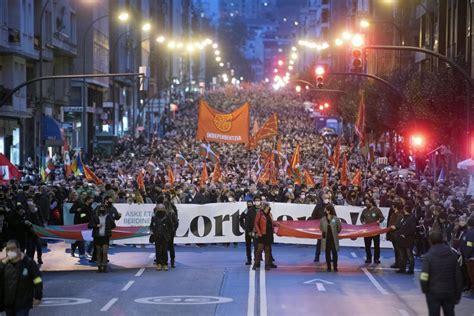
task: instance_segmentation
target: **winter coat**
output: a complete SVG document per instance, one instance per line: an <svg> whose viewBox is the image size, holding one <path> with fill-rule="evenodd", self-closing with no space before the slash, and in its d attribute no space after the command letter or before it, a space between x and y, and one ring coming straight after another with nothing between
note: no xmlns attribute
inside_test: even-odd
<svg viewBox="0 0 474 316"><path fill-rule="evenodd" d="M387 223L387 227L395 226L399 225L400 221L403 219L403 215L401 211L395 212L394 212L393 208L391 208L388 215ZM394 242L394 232L392 231L386 233L387 240Z"/></svg>
<svg viewBox="0 0 474 316"><path fill-rule="evenodd" d="M240 213L239 221L240 227L248 233L252 233L254 231L255 225L255 219L257 212L255 207L251 206L246 209L241 215Z"/></svg>
<svg viewBox="0 0 474 316"><path fill-rule="evenodd" d="M472 259L474 259L474 228L470 228L464 235L463 239L461 243L461 251L463 255L467 260Z"/></svg>
<svg viewBox="0 0 474 316"><path fill-rule="evenodd" d="M174 233L172 221L168 215L166 210L159 210L154 213L151 219L150 227L150 231L152 236L152 240L156 242L161 240L170 241Z"/></svg>
<svg viewBox="0 0 474 316"><path fill-rule="evenodd" d="M384 221L384 219L385 219L383 214L379 208L375 206L374 205L371 209L366 208L362 211L360 219L362 224L368 224L378 222L380 223Z"/></svg>
<svg viewBox="0 0 474 316"><path fill-rule="evenodd" d="M31 309L33 305L33 299L41 300L43 295L43 283L41 278L41 274L35 262L27 256L25 255L18 263L14 264L5 260L0 261L0 312L4 311L5 308L17 310L26 309Z"/></svg>
<svg viewBox="0 0 474 316"><path fill-rule="evenodd" d="M405 248L414 248L414 242L416 234L416 220L413 214L404 215L404 216L396 226L396 229L393 233L393 239L400 247Z"/></svg>
<svg viewBox="0 0 474 316"><path fill-rule="evenodd" d="M88 227L93 230L92 233L93 238L102 237L111 237L112 235L112 231L116 226L115 222L111 215L107 213L106 214L105 228L105 232L104 236L100 236L100 228L96 226L100 225L100 220L98 214L94 214L92 217L90 223L89 221Z"/></svg>
<svg viewBox="0 0 474 316"><path fill-rule="evenodd" d="M422 271L420 275L420 282L423 293L439 295L450 297L454 296L458 301L461 297L462 289L462 275L460 267L458 263L458 257L455 251L450 248L447 244L444 243L440 244L431 245L429 252L424 256Z"/></svg>
<svg viewBox="0 0 474 316"><path fill-rule="evenodd" d="M322 234L321 252L326 250L326 246L328 227L330 225L331 229L336 250L337 252L339 249L339 238L338 236L342 229L342 225L340 219L334 215L329 223L328 220L327 216L325 216L321 218L320 223L320 230Z"/></svg>
<svg viewBox="0 0 474 316"><path fill-rule="evenodd" d="M74 214L74 225L87 223L90 221L91 209L85 204L78 200L74 202L74 203L70 209L70 214Z"/></svg>
<svg viewBox="0 0 474 316"><path fill-rule="evenodd" d="M267 219L265 215L263 210L259 210L256 215L255 217L255 221L254 225L256 234L260 237L261 236L269 234L273 235L273 228L271 232L267 232ZM269 215L272 221L272 228L273 226L273 218L271 213L269 213Z"/></svg>

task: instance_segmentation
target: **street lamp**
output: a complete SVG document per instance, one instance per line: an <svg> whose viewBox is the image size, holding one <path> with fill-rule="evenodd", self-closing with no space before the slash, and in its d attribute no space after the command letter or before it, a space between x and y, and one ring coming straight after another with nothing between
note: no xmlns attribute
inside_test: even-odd
<svg viewBox="0 0 474 316"><path fill-rule="evenodd" d="M81 126L82 130L83 144L83 151L86 156L88 152L88 143L87 136L88 138L87 125L87 88L86 79L84 76L82 84L82 119L81 117L82 122ZM83 60L82 71L84 75L86 72L86 42L87 36L89 32L92 28L94 24L100 20L110 17L108 13L99 17L93 20L88 26L84 34L83 41ZM126 22L129 18L129 14L126 12L121 12L118 16L118 20L122 22Z"/></svg>
<svg viewBox="0 0 474 316"><path fill-rule="evenodd" d="M364 19L365 20L361 20L360 23L360 27L364 29L368 28L370 25L369 21L368 21Z"/></svg>

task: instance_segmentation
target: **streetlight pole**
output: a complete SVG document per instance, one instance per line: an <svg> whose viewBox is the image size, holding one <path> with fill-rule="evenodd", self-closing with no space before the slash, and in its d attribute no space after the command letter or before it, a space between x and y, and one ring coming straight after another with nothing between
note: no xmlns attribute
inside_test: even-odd
<svg viewBox="0 0 474 316"><path fill-rule="evenodd" d="M39 74L41 78L43 75L43 20L45 12L50 0L46 0L46 1L42 8L40 18L40 22L39 29L40 27L39 44ZM42 129L41 122L42 124L43 102L43 86L41 80L39 86L40 87L39 96L40 100L39 109L39 117L38 140L40 159L40 163L43 157L42 134ZM37 156L35 153L34 158L34 162L37 163Z"/></svg>
<svg viewBox="0 0 474 316"><path fill-rule="evenodd" d="M87 95L88 97L87 88L86 77L83 77L82 88L82 131L83 143L82 141L83 147L83 154L87 156L88 152L88 143L87 136L88 138L87 123ZM94 19L88 26L84 34L83 41L83 62L82 73L85 74L86 70L86 42L87 36L93 25L98 21L105 18L109 17L109 14L107 14Z"/></svg>

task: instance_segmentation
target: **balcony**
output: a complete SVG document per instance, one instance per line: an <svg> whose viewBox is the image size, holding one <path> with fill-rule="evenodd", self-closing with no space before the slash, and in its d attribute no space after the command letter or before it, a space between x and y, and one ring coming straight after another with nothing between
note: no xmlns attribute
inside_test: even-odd
<svg viewBox="0 0 474 316"><path fill-rule="evenodd" d="M8 28L8 39L9 43L20 43L21 39L20 31L16 29Z"/></svg>

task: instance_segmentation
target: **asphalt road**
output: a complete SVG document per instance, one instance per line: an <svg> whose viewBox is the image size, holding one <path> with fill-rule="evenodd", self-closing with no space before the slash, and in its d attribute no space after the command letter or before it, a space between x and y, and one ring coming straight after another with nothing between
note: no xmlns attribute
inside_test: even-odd
<svg viewBox="0 0 474 316"><path fill-rule="evenodd" d="M199 248L192 246L177 246L177 268L166 272L156 272L153 267L153 248L114 247L110 257L111 272L106 274L99 274L86 264L81 264L64 251L64 244L54 246L53 250L45 254L44 277L44 303L32 311L32 315L253 315L384 315L427 315L426 303L419 287L419 271L412 275L398 275L388 268L392 262L392 250L382 250L382 265L364 265L364 250L360 248L341 248L338 273L328 273L324 263L313 264L314 248L306 246L286 245L274 245L274 255L279 268L269 271L252 271L249 266L245 266L245 249L241 243L237 248L214 245ZM474 315L474 296L465 295L456 309L457 315Z"/></svg>

